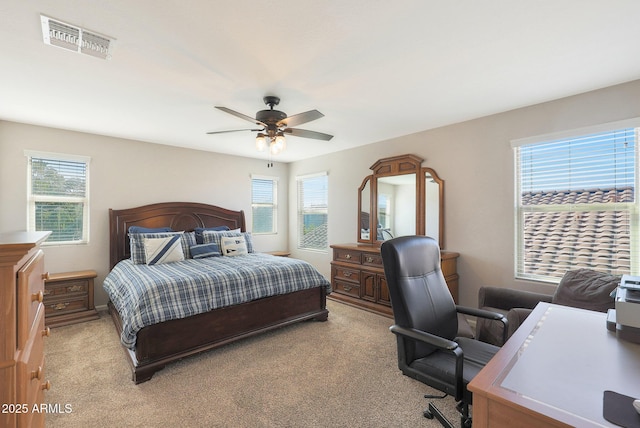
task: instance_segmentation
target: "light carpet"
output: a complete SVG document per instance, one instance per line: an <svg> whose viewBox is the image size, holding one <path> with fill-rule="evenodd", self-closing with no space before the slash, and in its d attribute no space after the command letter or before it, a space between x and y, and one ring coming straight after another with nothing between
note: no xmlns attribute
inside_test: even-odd
<svg viewBox="0 0 640 428"><path fill-rule="evenodd" d="M388 329L392 323L391 319L328 300L329 318L327 322L310 321L289 326L178 361L157 372L150 381L136 385L131 380L131 372L110 317L105 311L99 320L52 329L51 337L47 339L45 351L47 377L53 386L45 395L48 403L57 404L61 412L46 414L47 427L211 427L439 427L438 421L425 419L421 414L428 402L423 396L437 391L401 374L397 367L396 338ZM459 423L454 400L448 397L435 403L455 425Z"/></svg>

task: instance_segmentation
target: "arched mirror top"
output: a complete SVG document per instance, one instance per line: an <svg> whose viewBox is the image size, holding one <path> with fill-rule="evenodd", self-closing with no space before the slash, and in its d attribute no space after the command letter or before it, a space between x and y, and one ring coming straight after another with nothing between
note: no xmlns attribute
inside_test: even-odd
<svg viewBox="0 0 640 428"><path fill-rule="evenodd" d="M433 169L422 166L423 158L410 154L377 160L370 168L374 174L365 177L359 189L358 212L358 242L378 244L393 237L413 234L433 236L443 246L444 217L443 212L444 183Z"/></svg>

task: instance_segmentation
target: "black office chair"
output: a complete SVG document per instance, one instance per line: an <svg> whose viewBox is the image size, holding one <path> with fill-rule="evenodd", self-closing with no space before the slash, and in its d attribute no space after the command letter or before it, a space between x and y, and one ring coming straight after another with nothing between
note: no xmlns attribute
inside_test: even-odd
<svg viewBox="0 0 640 428"><path fill-rule="evenodd" d="M504 322L506 331L506 318L500 314L474 308L468 308L456 305L447 287L441 268L439 246L434 239L424 236L404 236L385 241L381 248L384 269L391 299L395 323L390 329L397 337L398 365L402 373L445 393L442 397L425 395L426 398L443 398L447 395L453 396L458 404L457 408L461 415L461 427L471 427L469 407L472 403L472 395L467 389L467 385L495 354L500 348L471 338L456 337L458 326L457 312L465 314ZM423 414L428 418L436 417L444 426L454 427L431 401Z"/></svg>

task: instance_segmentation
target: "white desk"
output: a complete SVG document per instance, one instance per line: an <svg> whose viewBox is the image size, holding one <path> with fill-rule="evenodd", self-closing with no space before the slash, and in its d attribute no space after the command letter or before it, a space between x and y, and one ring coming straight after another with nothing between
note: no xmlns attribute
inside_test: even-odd
<svg viewBox="0 0 640 428"><path fill-rule="evenodd" d="M473 393L473 427L503 427L577 426L582 427L615 426L603 418L603 391L608 390L635 397L640 397L640 345L621 340L606 329L606 314L544 303L541 303L484 369L474 379L468 386Z"/></svg>

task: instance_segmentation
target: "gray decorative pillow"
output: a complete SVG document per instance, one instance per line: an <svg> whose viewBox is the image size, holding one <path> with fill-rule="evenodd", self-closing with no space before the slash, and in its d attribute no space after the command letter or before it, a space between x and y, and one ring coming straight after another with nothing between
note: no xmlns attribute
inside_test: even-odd
<svg viewBox="0 0 640 428"><path fill-rule="evenodd" d="M592 310L601 312L605 312L609 309L614 308L615 304L614 300L611 296L612 291L618 287L620 283L621 277L595 271L588 269L580 269L578 270L568 271L561 280L552 299L552 303L579 308Z"/></svg>

